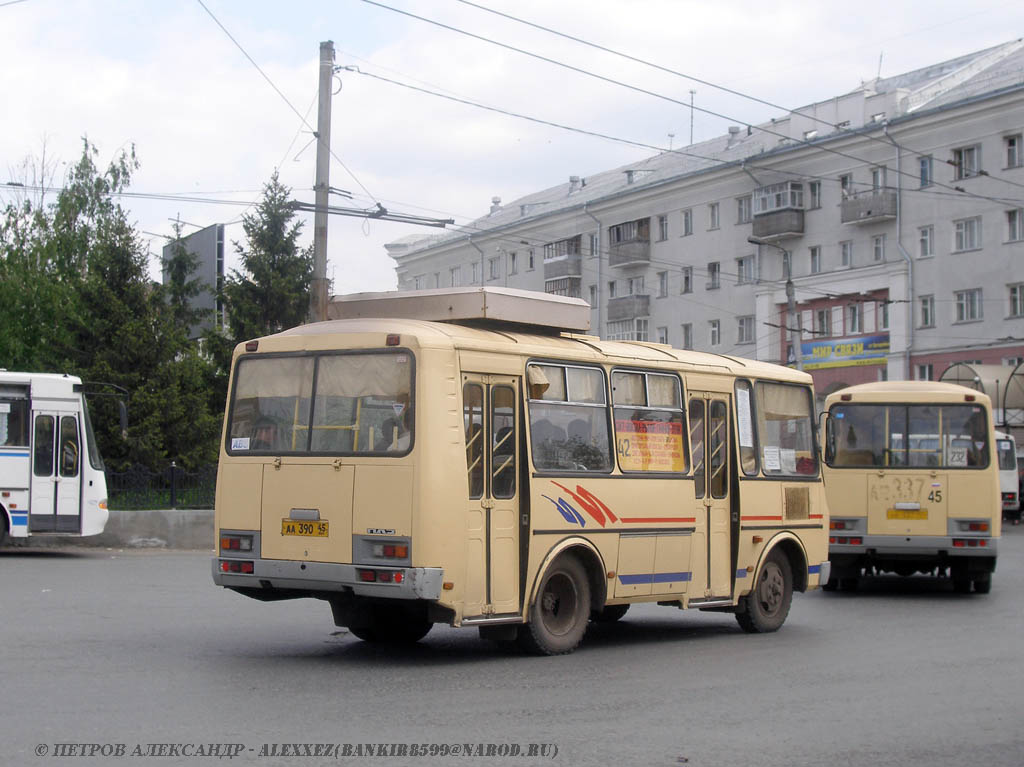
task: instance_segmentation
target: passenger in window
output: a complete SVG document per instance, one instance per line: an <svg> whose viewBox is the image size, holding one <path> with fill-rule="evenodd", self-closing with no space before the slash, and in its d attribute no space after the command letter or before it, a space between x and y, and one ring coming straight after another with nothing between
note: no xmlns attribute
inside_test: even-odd
<svg viewBox="0 0 1024 767"><path fill-rule="evenodd" d="M382 425L381 432L374 445L374 450L378 452L405 452L409 448L411 441L411 430L409 426L409 417L410 409L404 405L400 416L389 418Z"/></svg>
<svg viewBox="0 0 1024 767"><path fill-rule="evenodd" d="M250 449L255 450L275 450L278 446L278 431L276 422L272 419L262 415L256 422L253 428Z"/></svg>

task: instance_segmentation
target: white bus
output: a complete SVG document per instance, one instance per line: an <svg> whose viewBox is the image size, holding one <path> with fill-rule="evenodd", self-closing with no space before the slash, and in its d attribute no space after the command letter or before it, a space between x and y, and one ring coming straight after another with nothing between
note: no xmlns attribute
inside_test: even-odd
<svg viewBox="0 0 1024 767"><path fill-rule="evenodd" d="M38 535L92 536L102 532L108 518L107 494L103 462L96 444L80 379L69 375L0 371L0 540Z"/></svg>
<svg viewBox="0 0 1024 767"><path fill-rule="evenodd" d="M581 640L589 620L616 621L636 602L733 613L747 632L775 631L785 621L793 592L814 589L828 579L826 505L818 459L810 375L783 367L640 342L609 341L562 330L576 313L589 320L590 308L580 300L499 289L466 289L363 299L345 307L348 319L314 323L239 345L235 352L217 483L213 582L262 601L314 597L330 602L336 624L371 642L418 642L435 622L478 629L489 640L517 640L532 652L569 653ZM444 317L445 323L408 317Z"/></svg>
<svg viewBox="0 0 1024 767"><path fill-rule="evenodd" d="M1021 505L1019 495L1019 480L1015 441L1012 435L997 430L995 434L999 471L999 477L1003 517L1018 524L1021 516Z"/></svg>

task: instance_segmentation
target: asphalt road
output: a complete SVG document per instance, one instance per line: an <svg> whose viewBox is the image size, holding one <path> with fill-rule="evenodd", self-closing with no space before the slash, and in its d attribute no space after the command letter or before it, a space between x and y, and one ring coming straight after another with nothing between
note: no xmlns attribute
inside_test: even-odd
<svg viewBox="0 0 1024 767"><path fill-rule="evenodd" d="M421 765L692 765L700 767L795 765L1023 765L1024 755L1024 527L1006 529L991 595L955 595L947 583L916 577L876 579L855 594L797 594L787 624L775 635L742 634L732 616L639 605L618 625L593 627L576 654L553 659L510 654L478 639L475 631L436 626L420 645L403 649L376 649L333 627L327 603L311 600L263 604L214 587L205 552L0 549L0 765L88 764ZM548 743L546 758L442 754L447 744L527 747ZM406 756L384 757L358 752L359 744L405 744ZM202 755L208 744L241 744L243 750L231 761ZM304 744L339 744L339 758L314 755ZM108 746L85 757L67 743ZM427 744L427 756L412 756L412 744Z"/></svg>

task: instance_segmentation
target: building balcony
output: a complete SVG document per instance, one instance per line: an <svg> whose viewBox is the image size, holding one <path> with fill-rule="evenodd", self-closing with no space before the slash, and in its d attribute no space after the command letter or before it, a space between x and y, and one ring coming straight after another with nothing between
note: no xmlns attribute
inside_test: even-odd
<svg viewBox="0 0 1024 767"><path fill-rule="evenodd" d="M635 294L608 299L607 307L607 321L611 322L646 317L650 315L650 296L645 294Z"/></svg>
<svg viewBox="0 0 1024 767"><path fill-rule="evenodd" d="M758 239L772 241L802 236L804 232L804 213L803 209L783 208L764 213L755 214L753 221L753 236Z"/></svg>
<svg viewBox="0 0 1024 767"><path fill-rule="evenodd" d="M578 277L582 276L582 256L578 254L570 254L550 259L546 259L544 263L544 276L545 280L549 280L567 277Z"/></svg>
<svg viewBox="0 0 1024 767"><path fill-rule="evenodd" d="M886 187L879 189L867 190L853 194L843 199L841 203L841 223L867 224L896 218L897 212L897 193L895 189Z"/></svg>
<svg viewBox="0 0 1024 767"><path fill-rule="evenodd" d="M637 239L611 244L609 248L609 265L613 267L622 267L638 265L646 265L650 263L650 255L651 247L648 239Z"/></svg>

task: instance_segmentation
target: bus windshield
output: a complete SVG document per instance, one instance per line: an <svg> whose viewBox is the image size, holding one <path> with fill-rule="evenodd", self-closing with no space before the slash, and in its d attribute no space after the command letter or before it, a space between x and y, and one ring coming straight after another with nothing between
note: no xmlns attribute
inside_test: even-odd
<svg viewBox="0 0 1024 767"><path fill-rule="evenodd" d="M856 404L835 406L830 410L829 433L826 458L829 465L839 467L904 467L983 468L989 464L989 443L984 409L976 405L890 405Z"/></svg>
<svg viewBox="0 0 1024 767"><path fill-rule="evenodd" d="M243 357L237 365L231 397L227 449L230 454L319 454L341 455L358 453L403 454L410 450L412 437L412 355L403 351L365 353Z"/></svg>

